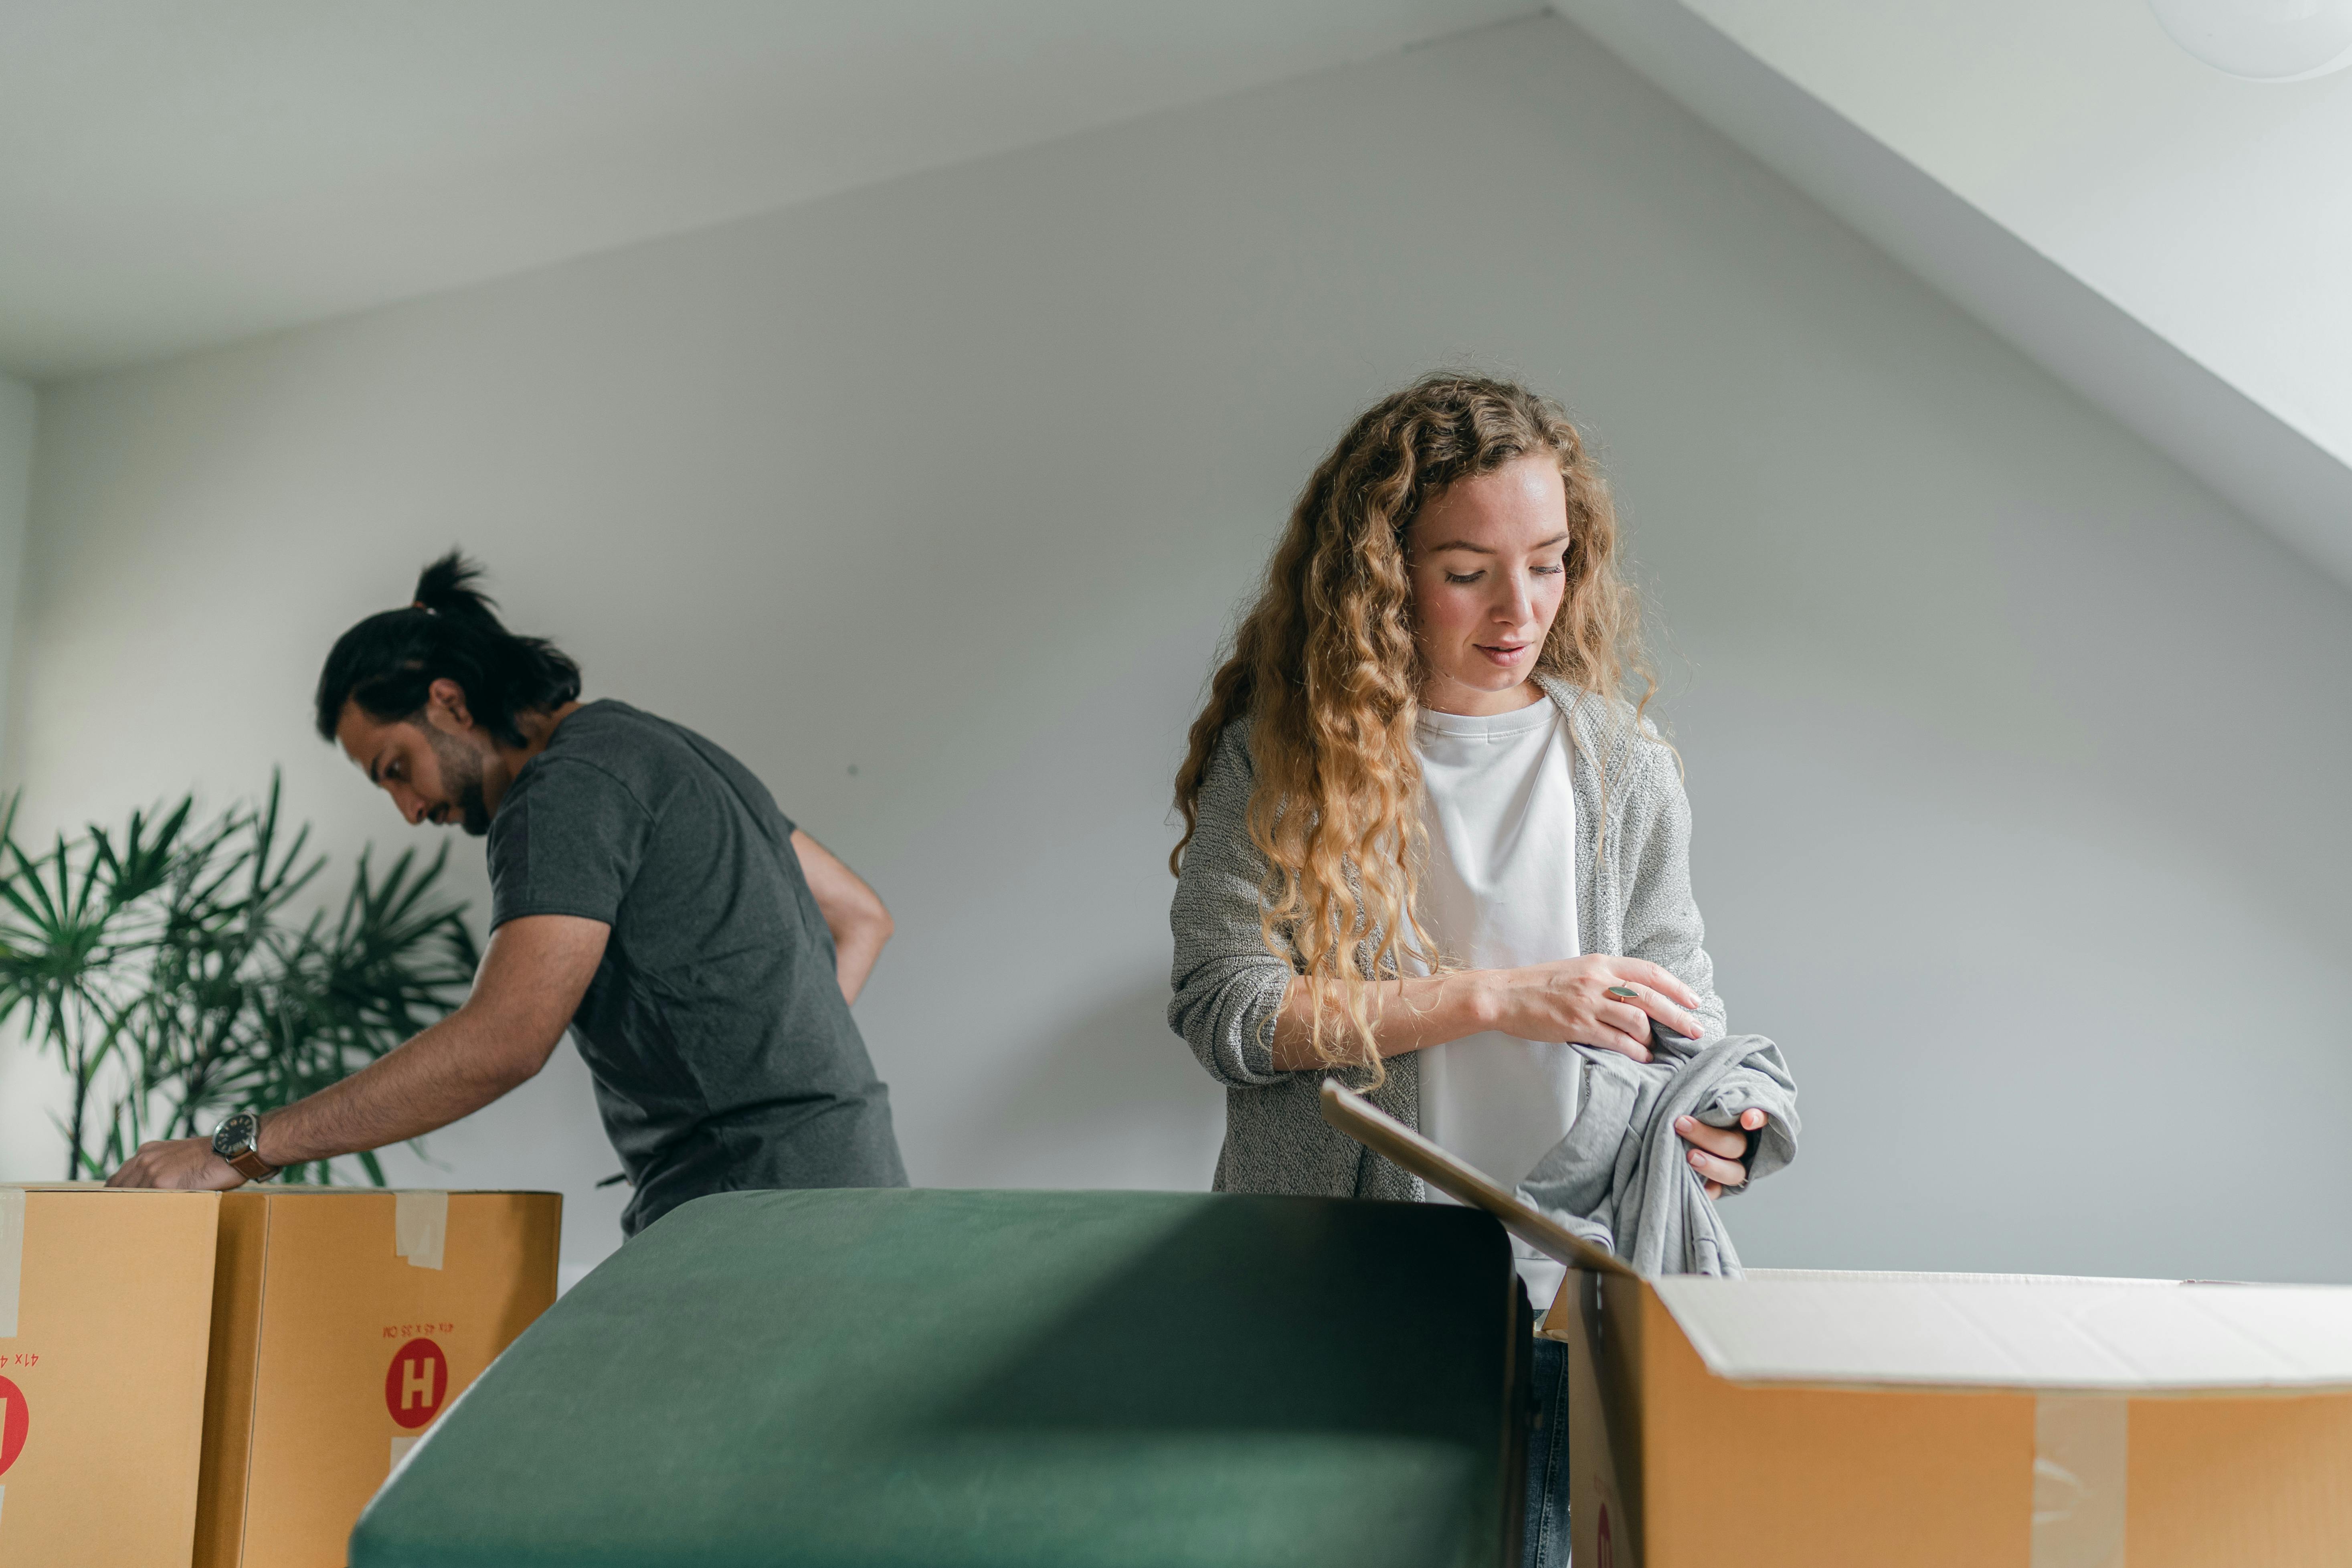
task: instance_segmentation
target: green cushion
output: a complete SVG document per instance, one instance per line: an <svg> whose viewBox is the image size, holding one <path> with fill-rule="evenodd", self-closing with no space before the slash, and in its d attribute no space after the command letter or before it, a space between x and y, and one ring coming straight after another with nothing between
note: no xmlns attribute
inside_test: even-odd
<svg viewBox="0 0 2352 1568"><path fill-rule="evenodd" d="M1513 1265L1503 1231L1484 1214L1450 1206L1167 1194L900 1190L736 1193L698 1199L664 1217L572 1289L464 1394L362 1518L352 1540L351 1568L729 1568L754 1564L1038 1568L1079 1565L1496 1564L1515 1545L1511 1384L1518 1324Z"/></svg>

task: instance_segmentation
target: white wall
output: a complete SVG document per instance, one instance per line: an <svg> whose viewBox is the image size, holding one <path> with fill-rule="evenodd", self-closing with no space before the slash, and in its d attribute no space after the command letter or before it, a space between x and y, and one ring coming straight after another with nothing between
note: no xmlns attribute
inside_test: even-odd
<svg viewBox="0 0 2352 1568"><path fill-rule="evenodd" d="M5 746L8 673L23 566L37 404L32 387L0 374L0 749ZM0 750L0 776L5 776L5 750Z"/></svg>
<svg viewBox="0 0 2352 1568"><path fill-rule="evenodd" d="M8 746L9 676L23 578L37 407L33 388L0 374L0 801L4 801L15 778ZM0 1173L52 1177L62 1173L63 1143L53 1140L48 1121L47 1075L26 1057L13 1032L0 1032Z"/></svg>
<svg viewBox="0 0 2352 1568"><path fill-rule="evenodd" d="M730 745L891 900L902 931L859 1011L920 1183L1199 1186L1213 1158L1220 1101L1165 1026L1167 786L1213 644L1312 461L1363 401L1425 366L1466 360L1518 373L1567 396L1603 446L1659 615L1698 825L1694 866L1735 1025L1781 1038L1806 1085L1804 1157L1732 1215L1755 1262L2352 1279L2335 1141L2352 1080L2343 780L2352 766L2352 601L1557 21L1543 19L732 226L48 395L15 732L32 808L45 818L114 811L194 782L221 799L286 764L292 800L338 849L408 841L385 805L308 732L304 700L325 647L354 617L401 602L420 562L457 539L493 564L513 623L575 651L592 688L675 716ZM570 1052L545 1082L431 1143L456 1182L561 1182L575 1199L567 1255L584 1261L609 1246L617 1194L581 1195L612 1168Z"/></svg>

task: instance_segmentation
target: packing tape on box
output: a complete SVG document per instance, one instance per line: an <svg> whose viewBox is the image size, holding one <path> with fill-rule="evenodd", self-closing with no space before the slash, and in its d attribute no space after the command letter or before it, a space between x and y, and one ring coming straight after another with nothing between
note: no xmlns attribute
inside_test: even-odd
<svg viewBox="0 0 2352 1568"><path fill-rule="evenodd" d="M22 1259L26 1196L24 1188L0 1188L0 1340L17 1336L22 1273Z"/></svg>
<svg viewBox="0 0 2352 1568"><path fill-rule="evenodd" d="M415 1267L437 1270L443 1268L449 1195L446 1190L404 1190L394 1193L394 1251Z"/></svg>
<svg viewBox="0 0 2352 1568"><path fill-rule="evenodd" d="M2031 1568L2125 1568L2126 1484L2128 1459L2128 1402L2117 1397L2044 1396L2036 1399Z"/></svg>

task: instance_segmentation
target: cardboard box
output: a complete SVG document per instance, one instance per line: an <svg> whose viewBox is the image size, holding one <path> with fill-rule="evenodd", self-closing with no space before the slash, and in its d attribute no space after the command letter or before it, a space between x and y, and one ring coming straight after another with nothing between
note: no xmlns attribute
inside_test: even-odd
<svg viewBox="0 0 2352 1568"><path fill-rule="evenodd" d="M362 1508L415 1438L554 1300L562 1197L549 1193L421 1192L260 1186L223 1195L194 1560L198 1568L342 1568L350 1531Z"/></svg>
<svg viewBox="0 0 2352 1568"><path fill-rule="evenodd" d="M85 1184L0 1186L0 1564L121 1568L170 1568L189 1563L194 1524L219 1194L118 1191Z"/></svg>
<svg viewBox="0 0 2352 1568"><path fill-rule="evenodd" d="M1478 1205L1571 1270L1540 1331L1569 1347L1573 1560L1582 1568L2339 1568L2352 1562L2352 1289L2024 1277L1755 1270L1740 1280L1686 1276L1644 1279L1333 1083L1325 1085L1325 1114L1337 1125L1464 1202Z"/></svg>

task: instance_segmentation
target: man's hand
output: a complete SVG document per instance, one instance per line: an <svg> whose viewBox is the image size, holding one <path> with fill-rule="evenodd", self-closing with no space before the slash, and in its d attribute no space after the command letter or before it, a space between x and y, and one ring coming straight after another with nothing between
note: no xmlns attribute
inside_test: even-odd
<svg viewBox="0 0 2352 1568"><path fill-rule="evenodd" d="M209 1191L226 1191L242 1185L247 1179L213 1151L211 1141L207 1137L143 1142L133 1155L108 1179L110 1187L134 1187Z"/></svg>
<svg viewBox="0 0 2352 1568"><path fill-rule="evenodd" d="M1736 1128L1716 1128L1687 1115L1675 1120L1675 1131L1689 1145L1688 1161L1701 1176L1709 1197L1718 1197L1726 1188L1744 1185L1748 1174L1741 1160L1748 1147L1747 1134L1764 1128L1769 1119L1765 1111L1753 1108L1743 1112Z"/></svg>

